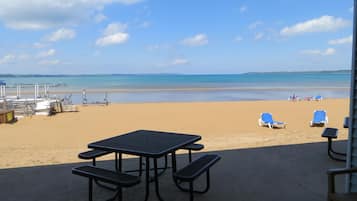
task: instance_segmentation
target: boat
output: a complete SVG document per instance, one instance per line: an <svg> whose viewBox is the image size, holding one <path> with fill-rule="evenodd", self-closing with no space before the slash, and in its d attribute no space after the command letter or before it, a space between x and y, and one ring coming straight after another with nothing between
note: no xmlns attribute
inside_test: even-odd
<svg viewBox="0 0 357 201"><path fill-rule="evenodd" d="M55 102L56 104L57 100L44 100L36 103L35 110L35 114L38 115L43 115L48 116L54 113Z"/></svg>

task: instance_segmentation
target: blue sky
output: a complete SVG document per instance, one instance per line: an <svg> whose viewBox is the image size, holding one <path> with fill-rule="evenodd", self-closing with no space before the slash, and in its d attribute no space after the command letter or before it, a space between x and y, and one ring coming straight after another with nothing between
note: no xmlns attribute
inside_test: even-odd
<svg viewBox="0 0 357 201"><path fill-rule="evenodd" d="M198 74L225 73L240 73L256 71L295 71L349 69L351 64L353 0L271 0L267 1L253 0L248 1L230 0L194 0L174 0L170 1L156 0L62 0L55 1L41 0L1 0L0 5L0 73L39 74L81 74L104 73L175 73Z"/></svg>

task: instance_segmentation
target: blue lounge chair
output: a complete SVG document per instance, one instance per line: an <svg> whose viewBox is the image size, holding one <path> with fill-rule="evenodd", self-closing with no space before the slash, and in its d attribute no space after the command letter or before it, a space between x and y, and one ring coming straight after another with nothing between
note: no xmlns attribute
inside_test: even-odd
<svg viewBox="0 0 357 201"><path fill-rule="evenodd" d="M261 116L259 120L258 121L258 125L261 126L268 126L270 128L284 128L286 127L286 123L273 120L272 114L270 113L261 113Z"/></svg>
<svg viewBox="0 0 357 201"><path fill-rule="evenodd" d="M315 110L314 112L313 119L314 120L310 121L310 124L311 128L313 126L323 126L328 123L328 119L327 114L325 110Z"/></svg>
<svg viewBox="0 0 357 201"><path fill-rule="evenodd" d="M320 95L318 95L314 97L313 100L318 101L324 100L322 99L324 98Z"/></svg>

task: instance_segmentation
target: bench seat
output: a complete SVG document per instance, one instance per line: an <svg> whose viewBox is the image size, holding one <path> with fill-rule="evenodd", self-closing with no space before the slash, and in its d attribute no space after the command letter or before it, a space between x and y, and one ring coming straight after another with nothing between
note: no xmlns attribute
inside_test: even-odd
<svg viewBox="0 0 357 201"><path fill-rule="evenodd" d="M210 176L209 171L212 166L218 161L220 160L220 156L213 154L209 154L203 156L196 160L190 163L185 167L175 173L174 174L174 180L177 187L181 190L185 192L189 192L190 194L190 201L193 201L193 197L194 193L205 193L209 190L210 184ZM193 185L194 180L204 173L206 173L206 188L202 191L195 191ZM178 183L180 182L188 182L189 184L189 189L183 187Z"/></svg>
<svg viewBox="0 0 357 201"><path fill-rule="evenodd" d="M191 181L195 179L203 173L205 172L221 158L217 155L211 154L208 155L205 155L194 161L182 169L177 172L176 172L174 176L178 179L182 181Z"/></svg>
<svg viewBox="0 0 357 201"><path fill-rule="evenodd" d="M127 174L105 169L92 166L80 166L82 167L77 167L72 169L72 173L76 175L87 177L89 180L89 195L88 199L89 201L93 201L93 186L92 182L97 180L111 184L115 185L117 187L113 190L117 191L114 196L110 199L108 200L115 200L116 197L118 197L118 200L122 201L122 188L125 187L130 187L140 183L140 177Z"/></svg>
<svg viewBox="0 0 357 201"><path fill-rule="evenodd" d="M78 155L79 158L82 159L87 160L96 158L102 156L112 153L113 152L107 151L94 149L92 150L88 150L90 151L83 152Z"/></svg>
<svg viewBox="0 0 357 201"><path fill-rule="evenodd" d="M194 144L185 145L187 146L182 147L182 149L189 150L199 151L203 149L204 147L204 145L202 144L192 143Z"/></svg>
<svg viewBox="0 0 357 201"><path fill-rule="evenodd" d="M136 185L136 184L140 183L140 179L139 177L123 173L119 173L114 171L96 167L90 166L80 166L82 167L77 167L72 169L72 173L77 175L86 177L103 181L111 184L118 185L124 187L128 187Z"/></svg>
<svg viewBox="0 0 357 201"><path fill-rule="evenodd" d="M192 150L195 151L199 151L203 149L204 149L204 145L202 144L193 143L188 145L187 145L181 148L182 149L187 150L189 151L188 155L189 153L189 161L191 164L192 160Z"/></svg>

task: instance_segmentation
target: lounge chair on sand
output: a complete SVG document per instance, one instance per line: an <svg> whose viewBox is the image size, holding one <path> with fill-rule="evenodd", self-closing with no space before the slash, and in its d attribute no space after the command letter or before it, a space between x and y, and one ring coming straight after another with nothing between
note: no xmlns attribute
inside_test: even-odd
<svg viewBox="0 0 357 201"><path fill-rule="evenodd" d="M312 98L314 99L312 100L319 101L323 100L323 97L320 95L318 95Z"/></svg>
<svg viewBox="0 0 357 201"><path fill-rule="evenodd" d="M286 123L273 120L272 114L270 113L261 113L261 116L259 120L258 121L258 125L261 126L268 126L270 128L284 128L286 127Z"/></svg>
<svg viewBox="0 0 357 201"><path fill-rule="evenodd" d="M311 127L316 126L324 126L328 123L328 119L327 114L325 110L315 110L314 112L313 119L314 120L310 121L310 125Z"/></svg>

